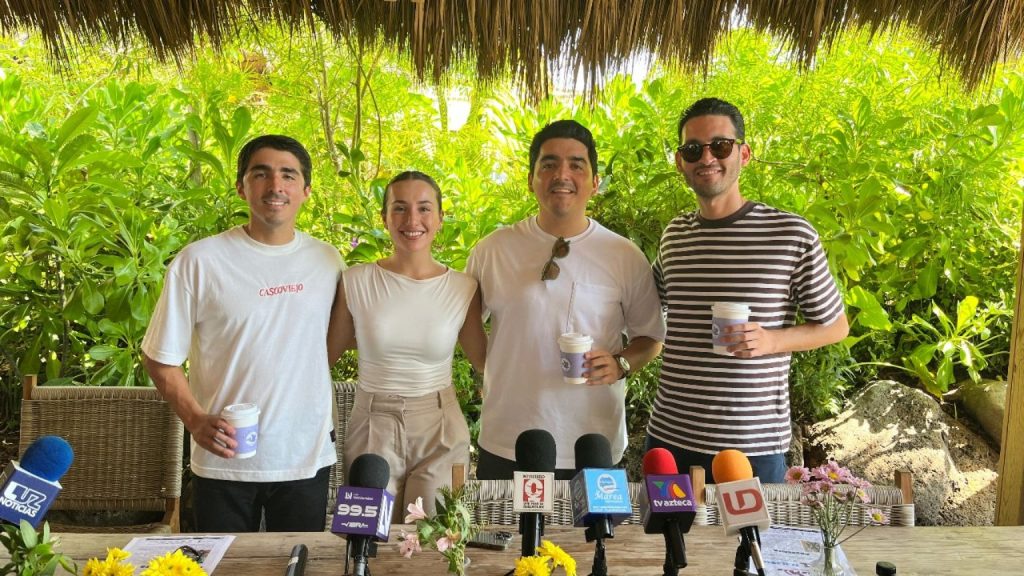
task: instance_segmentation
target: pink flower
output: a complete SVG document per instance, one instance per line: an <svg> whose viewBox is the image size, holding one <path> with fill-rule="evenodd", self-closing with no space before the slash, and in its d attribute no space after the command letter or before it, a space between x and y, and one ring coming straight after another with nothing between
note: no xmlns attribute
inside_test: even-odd
<svg viewBox="0 0 1024 576"><path fill-rule="evenodd" d="M882 511L878 509L868 509L868 515L871 521L880 524L884 524L888 519L886 515Z"/></svg>
<svg viewBox="0 0 1024 576"><path fill-rule="evenodd" d="M439 538L436 542L437 551L442 553L449 549L453 544L449 537L446 536Z"/></svg>
<svg viewBox="0 0 1024 576"><path fill-rule="evenodd" d="M399 549L401 554L406 558L410 558L414 552L421 552L421 547L416 533L405 533L404 530L401 534L402 538L399 543Z"/></svg>
<svg viewBox="0 0 1024 576"><path fill-rule="evenodd" d="M871 502L869 494L862 488L858 487L855 491L855 495L857 499L861 502L866 504Z"/></svg>
<svg viewBox="0 0 1024 576"><path fill-rule="evenodd" d="M408 505L407 510L409 513L404 520L404 524L412 524L419 520L426 519L427 516L423 508L423 504L422 497L417 497L415 502Z"/></svg>
<svg viewBox="0 0 1024 576"><path fill-rule="evenodd" d="M793 466L787 470L785 477L785 481L790 484L797 484L810 480L810 472L806 467L798 466Z"/></svg>

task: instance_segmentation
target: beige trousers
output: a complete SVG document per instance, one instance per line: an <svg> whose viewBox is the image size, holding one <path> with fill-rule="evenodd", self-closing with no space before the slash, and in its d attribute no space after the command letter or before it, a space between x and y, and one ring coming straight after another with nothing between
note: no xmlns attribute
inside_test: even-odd
<svg viewBox="0 0 1024 576"><path fill-rule="evenodd" d="M451 484L453 464L464 464L468 469L470 437L468 428L453 387L449 386L441 391L418 397L373 393L357 390L354 404L346 435L344 458L346 472L354 459L365 453L377 454L388 462L390 469L388 490L395 494L393 522L401 523L407 513L407 505L422 496L425 512L433 515L438 487Z"/></svg>

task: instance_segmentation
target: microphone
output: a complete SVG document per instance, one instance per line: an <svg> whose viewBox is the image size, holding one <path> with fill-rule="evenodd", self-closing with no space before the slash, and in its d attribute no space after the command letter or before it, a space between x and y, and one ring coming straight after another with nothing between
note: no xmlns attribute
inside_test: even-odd
<svg viewBox="0 0 1024 576"><path fill-rule="evenodd" d="M388 541L395 496L385 490L391 473L387 461L375 454L362 454L353 461L348 476L350 485L339 487L331 531L337 534L346 534L348 545L348 556L354 563L353 576L368 576L368 558L376 556L376 541Z"/></svg>
<svg viewBox="0 0 1024 576"><path fill-rule="evenodd" d="M632 514L632 506L629 498L625 470L612 468L610 444L606 437L599 434L585 434L575 442L575 461L578 472L571 482L574 526L585 527L586 542L596 541L595 555L592 576L605 576L607 572L603 539L614 538L614 525L621 523Z"/></svg>
<svg viewBox="0 0 1024 576"><path fill-rule="evenodd" d="M303 544L299 544L294 546L291 552L290 558L285 571L285 576L303 576L308 552L306 545Z"/></svg>
<svg viewBox="0 0 1024 576"><path fill-rule="evenodd" d="M746 455L739 451L730 449L719 452L712 461L712 473L717 485L716 496L726 535L740 534L741 538L740 548L746 550L744 555L738 549L734 574L741 573L746 574L746 555L752 559L758 576L765 576L764 560L760 548L759 529L767 529L770 525L770 519L764 500L759 479L753 476L751 465Z"/></svg>
<svg viewBox="0 0 1024 576"><path fill-rule="evenodd" d="M513 511L519 514L519 533L522 537L521 556L536 556L544 531L545 520L544 513L551 513L553 508L554 472L556 468L556 444L551 434L545 430L531 429L523 432L518 436L515 447L516 461L516 468L514 472Z"/></svg>
<svg viewBox="0 0 1024 576"><path fill-rule="evenodd" d="M41 436L27 447L20 461L11 461L0 478L0 520L16 525L24 520L37 528L62 489L59 480L71 466L73 458L73 450L65 439L55 436Z"/></svg>
<svg viewBox="0 0 1024 576"><path fill-rule="evenodd" d="M663 448L653 448L643 456L643 468L646 490L642 495L641 504L641 518L646 534L663 533L666 545L666 554L663 568L664 576L675 576L680 568L685 568L687 564L683 534L688 532L696 516L696 504L693 498L691 481L689 475L678 473L676 462L671 452Z"/></svg>

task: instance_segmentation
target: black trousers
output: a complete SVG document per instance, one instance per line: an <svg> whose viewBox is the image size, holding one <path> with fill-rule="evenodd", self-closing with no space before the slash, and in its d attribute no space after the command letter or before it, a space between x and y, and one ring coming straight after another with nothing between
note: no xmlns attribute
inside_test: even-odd
<svg viewBox="0 0 1024 576"><path fill-rule="evenodd" d="M325 529L330 471L330 466L320 469L313 478L280 482L244 482L194 477L193 504L197 532L222 532L231 533L258 532L264 515L268 532L319 532Z"/></svg>

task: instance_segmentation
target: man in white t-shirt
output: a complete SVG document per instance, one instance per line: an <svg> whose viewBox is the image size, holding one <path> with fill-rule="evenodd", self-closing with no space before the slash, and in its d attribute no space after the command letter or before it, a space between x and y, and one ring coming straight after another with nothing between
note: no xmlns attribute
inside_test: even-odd
<svg viewBox="0 0 1024 576"><path fill-rule="evenodd" d="M539 203L537 215L495 232L479 242L472 252L466 270L479 281L485 312L490 314L491 328L485 371L477 476L481 479L511 479L515 466L515 444L520 433L532 429L549 430L556 442L556 478L570 478L575 471L574 444L582 434L600 433L610 440L613 461L621 460L627 441L624 398L626 377L657 356L666 331L650 264L634 244L586 216L587 204L598 188L596 147L590 131L572 119L550 123L534 136L530 149L529 185ZM585 355L586 385L567 384L563 381L557 337L566 332L580 332L593 337L593 349Z"/></svg>
<svg viewBox="0 0 1024 576"><path fill-rule="evenodd" d="M169 266L160 298L143 342L144 363L157 388L179 416L191 435L191 462L196 532L247 532L259 530L263 517L268 531L320 531L324 529L330 467L336 462L332 409L332 388L326 350L326 333L335 291L344 264L337 249L294 229L297 213L310 193L311 159L301 143L285 136L265 135L248 142L238 154L236 193L249 204L249 223L187 245ZM247 458L235 457L242 439L220 413L227 405L255 403L260 411L255 455ZM188 359L188 376L181 366Z"/></svg>

